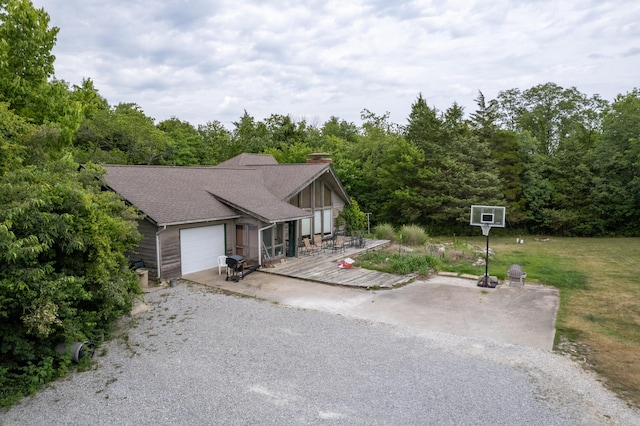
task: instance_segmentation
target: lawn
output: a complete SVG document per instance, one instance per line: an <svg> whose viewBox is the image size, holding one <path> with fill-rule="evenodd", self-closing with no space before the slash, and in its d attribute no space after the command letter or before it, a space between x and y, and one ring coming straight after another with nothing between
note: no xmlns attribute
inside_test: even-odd
<svg viewBox="0 0 640 426"><path fill-rule="evenodd" d="M515 237L497 237L490 236L490 247L495 254L489 259L489 274L504 280L509 266L514 263L520 264L527 273L526 281L559 287L561 297L556 326L555 350L570 354L573 358L599 374L607 386L634 405L640 407L640 238L546 238L522 237L525 244L518 244ZM469 238L459 237L455 240L444 238L431 238L431 243L448 243L446 252L457 253L450 257L437 253L436 269L483 275L486 267L472 265L479 255L469 252L469 246L485 251L486 239L481 236Z"/></svg>

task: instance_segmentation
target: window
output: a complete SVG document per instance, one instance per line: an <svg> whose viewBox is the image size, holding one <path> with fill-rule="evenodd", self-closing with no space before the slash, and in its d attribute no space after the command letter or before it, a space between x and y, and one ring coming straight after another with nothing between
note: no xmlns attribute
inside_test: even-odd
<svg viewBox="0 0 640 426"><path fill-rule="evenodd" d="M300 237L309 236L313 234L331 234L332 230L333 213L332 208L332 191L326 186L322 180L318 179L298 193L299 197L292 197L290 203L295 206L309 210L313 213L313 218L300 219Z"/></svg>
<svg viewBox="0 0 640 426"><path fill-rule="evenodd" d="M311 185L302 190L300 194L301 198L299 207L302 208L311 208L311 189L312 189Z"/></svg>
<svg viewBox="0 0 640 426"><path fill-rule="evenodd" d="M325 186L324 187L324 207L327 207L332 205L332 193L330 189Z"/></svg>
<svg viewBox="0 0 640 426"><path fill-rule="evenodd" d="M318 180L316 180L314 184L314 206L317 208L322 208L323 198L322 190L324 185L323 185L322 181Z"/></svg>
<svg viewBox="0 0 640 426"><path fill-rule="evenodd" d="M323 233L327 234L331 233L332 227L332 210L333 209L330 208L323 210Z"/></svg>
<svg viewBox="0 0 640 426"><path fill-rule="evenodd" d="M311 234L311 218L305 218L301 220L301 236L310 236Z"/></svg>

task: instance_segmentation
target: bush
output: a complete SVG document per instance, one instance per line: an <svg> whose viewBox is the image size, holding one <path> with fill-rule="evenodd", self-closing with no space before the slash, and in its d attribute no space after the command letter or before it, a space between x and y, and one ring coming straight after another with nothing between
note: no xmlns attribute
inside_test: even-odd
<svg viewBox="0 0 640 426"><path fill-rule="evenodd" d="M370 269L379 270L385 272L404 275L412 273L416 273L422 275L428 275L438 268L439 262L436 258L430 255L422 253L414 253L401 255L397 253L390 253L386 251L377 251L365 254L357 259L361 266Z"/></svg>
<svg viewBox="0 0 640 426"><path fill-rule="evenodd" d="M351 204L345 207L340 213L336 219L336 227L345 227L348 232L366 229L367 225L366 213L362 212L357 201L353 198L351 198Z"/></svg>
<svg viewBox="0 0 640 426"><path fill-rule="evenodd" d="M427 242L428 236L424 229L417 225L404 225L400 230L400 234L402 237L402 242L409 245L419 246L423 245Z"/></svg>
<svg viewBox="0 0 640 426"><path fill-rule="evenodd" d="M387 223L383 223L379 224L374 228L373 233L376 239L385 240L396 241L396 235L393 226Z"/></svg>
<svg viewBox="0 0 640 426"><path fill-rule="evenodd" d="M46 383L65 373L69 362L54 349L58 343L99 339L108 331L112 322L131 309L135 295L140 289L136 276L128 267L126 252L138 245L137 214L112 192L102 191L98 180L99 170L80 169L68 157L37 166L25 166L0 175L0 265L0 335L2 339L2 355L0 359L0 405L10 404L21 396L30 394Z"/></svg>

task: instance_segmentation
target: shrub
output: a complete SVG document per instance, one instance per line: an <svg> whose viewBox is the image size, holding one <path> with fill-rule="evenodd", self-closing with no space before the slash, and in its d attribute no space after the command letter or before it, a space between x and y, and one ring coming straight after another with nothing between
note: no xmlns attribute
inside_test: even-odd
<svg viewBox="0 0 640 426"><path fill-rule="evenodd" d="M373 233L376 239L385 240L396 241L396 235L393 226L387 223L383 223L377 225L374 229Z"/></svg>
<svg viewBox="0 0 640 426"><path fill-rule="evenodd" d="M0 405L7 405L24 395L28 395L65 372L68 362L54 350L57 343L98 339L108 331L112 322L131 309L135 295L141 291L135 275L129 268L125 253L137 245L140 237L137 231L137 214L112 192L101 190L99 181L100 171L96 169L80 169L69 157L37 166L24 166L0 175L0 257L0 335L2 339L2 354L0 361Z"/></svg>
<svg viewBox="0 0 640 426"><path fill-rule="evenodd" d="M348 232L366 229L367 223L366 214L362 212L357 201L353 198L351 198L351 204L347 206L341 211L336 219L336 227L340 228L344 226Z"/></svg>
<svg viewBox="0 0 640 426"><path fill-rule="evenodd" d="M417 225L404 225L400 230L400 235L401 233L403 243L410 245L420 246L425 244L427 242L428 236L424 229Z"/></svg>
<svg viewBox="0 0 640 426"><path fill-rule="evenodd" d="M413 273L417 273L421 275L428 275L435 270L438 269L439 263L435 257L422 253L414 253L402 255L397 253L392 253L385 251L367 253L357 259L361 266L370 269L379 270L385 272L403 275Z"/></svg>

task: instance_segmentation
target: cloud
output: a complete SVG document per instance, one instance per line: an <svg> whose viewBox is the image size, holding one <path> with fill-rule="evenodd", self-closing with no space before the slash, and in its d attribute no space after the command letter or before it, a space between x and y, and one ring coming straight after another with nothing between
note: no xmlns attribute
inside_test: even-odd
<svg viewBox="0 0 640 426"><path fill-rule="evenodd" d="M529 87L550 81L591 93L600 93L609 100L637 84L638 48L634 45L640 34L640 4L632 0L608 1L517 1L421 0L394 2L379 0L293 2L245 0L228 1L178 0L157 3L149 0L114 0L107 3L88 0L33 0L36 7L44 7L60 30L56 47L56 76L76 84L89 76L110 103L135 102L157 121L175 116L199 125L214 120L227 124L237 120L245 109L258 120L273 114L317 117L323 121L333 115L356 123L363 108L380 114L389 111L393 120L404 123L418 92L443 111L456 101L472 112L478 89L491 99L501 90Z"/></svg>
<svg viewBox="0 0 640 426"><path fill-rule="evenodd" d="M640 55L640 48L636 47L634 47L622 53L622 56L625 57L630 57Z"/></svg>

